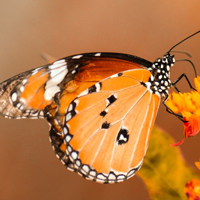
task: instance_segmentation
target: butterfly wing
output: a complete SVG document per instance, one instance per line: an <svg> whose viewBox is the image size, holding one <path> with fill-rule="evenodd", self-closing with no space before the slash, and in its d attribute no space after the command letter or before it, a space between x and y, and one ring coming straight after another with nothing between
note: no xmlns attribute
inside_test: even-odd
<svg viewBox="0 0 200 200"><path fill-rule="evenodd" d="M160 101L160 97L154 94L141 83L148 81L151 74L147 69L133 69L117 74L97 83L81 93L70 103L65 118L65 125L62 136L66 145L66 151L75 168L89 179L104 183L111 183L123 181L135 174L142 164L147 148L150 134L152 129Z"/></svg>
<svg viewBox="0 0 200 200"><path fill-rule="evenodd" d="M72 171L76 171L76 167L75 169L74 165L69 158L69 156L70 155L66 154L66 145L64 145L63 140L63 136L59 134L58 135L58 131L55 128L54 126L51 126L49 134L50 144L51 142L52 147L56 154L56 156L68 169Z"/></svg>
<svg viewBox="0 0 200 200"><path fill-rule="evenodd" d="M133 67L130 61L137 58L139 62L134 66L139 68L139 65L146 66L151 63L147 61L133 56L123 54L101 53L89 53L87 54L75 55L64 58L47 65L17 75L5 81L0 84L0 114L5 117L12 118L43 118L46 114L45 107L52 105L48 110L53 110L52 112L57 111L57 104L52 104L56 95L60 98L60 91L63 91L64 93L77 95L76 89L81 87L82 83L96 82L117 72ZM61 107L58 112L63 113L65 108ZM89 87L91 84L86 84L85 88Z"/></svg>
<svg viewBox="0 0 200 200"><path fill-rule="evenodd" d="M63 136L59 134L59 131L55 129L56 128L52 125L50 129L49 136L50 142L54 151L56 155L56 156L68 170L73 171L79 174L83 177L87 179L87 176L83 173L81 172L76 168L74 163L70 160L69 155L70 154L66 153L66 146L64 142L63 143L64 139Z"/></svg>
<svg viewBox="0 0 200 200"><path fill-rule="evenodd" d="M63 80L68 72L66 61L64 58L51 64L28 71L15 76L7 80L0 84L0 114L5 117L12 118L35 118L44 117L44 108L52 102L53 98L56 93L60 92L60 85Z"/></svg>
<svg viewBox="0 0 200 200"><path fill-rule="evenodd" d="M73 78L65 80L62 91L54 97L54 102L47 106L46 111L46 116L51 126L51 130L49 135L52 146L57 156L68 169L68 159L66 163L65 156L69 157L65 150L66 148L62 134L62 130L65 123L65 115L70 103L82 92L99 81L104 79L114 74L119 73L126 70L133 69L139 69L149 67L153 64L152 63L143 59L131 55L115 53L86 53L88 54L77 55L66 58L68 65L74 70L71 70L71 74L76 74ZM76 70L76 73L73 71Z"/></svg>

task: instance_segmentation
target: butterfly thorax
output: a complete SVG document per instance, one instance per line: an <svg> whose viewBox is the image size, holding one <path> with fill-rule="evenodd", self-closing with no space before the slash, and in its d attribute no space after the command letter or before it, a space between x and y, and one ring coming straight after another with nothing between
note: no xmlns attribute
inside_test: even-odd
<svg viewBox="0 0 200 200"><path fill-rule="evenodd" d="M148 81L148 82L145 83L146 87L152 92L162 97L166 97L168 93L168 89L171 87L170 74L170 69L174 64L175 62L174 55L171 55L168 53L161 58L158 58L152 65L148 70L151 72L151 75Z"/></svg>

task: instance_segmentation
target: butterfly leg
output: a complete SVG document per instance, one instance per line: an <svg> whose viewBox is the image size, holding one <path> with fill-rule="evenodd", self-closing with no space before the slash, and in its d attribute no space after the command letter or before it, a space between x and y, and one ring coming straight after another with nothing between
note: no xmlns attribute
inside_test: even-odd
<svg viewBox="0 0 200 200"><path fill-rule="evenodd" d="M180 92L178 88L177 89L176 84L183 78L185 78L188 83L188 84L191 89L196 91L195 87L194 89L190 82L188 78L184 72L180 77L171 84L176 90L178 92ZM164 106L166 107L166 111L169 113L174 115L183 122L188 122L182 119L184 118L182 116L175 113L166 105L166 101L168 100L168 94L166 94L166 97L164 101L163 102Z"/></svg>
<svg viewBox="0 0 200 200"><path fill-rule="evenodd" d="M175 113L166 105L166 103L167 99L168 101L168 93L167 95L163 102L162 102L165 107L166 107L166 111L171 114L175 116L183 122L188 122L182 119L184 118L180 115Z"/></svg>
<svg viewBox="0 0 200 200"><path fill-rule="evenodd" d="M191 89L196 91L196 90L191 84L188 78L184 72L180 77L171 84L176 90L178 92L180 92L178 88L176 86L177 83L184 77L188 83L188 84Z"/></svg>

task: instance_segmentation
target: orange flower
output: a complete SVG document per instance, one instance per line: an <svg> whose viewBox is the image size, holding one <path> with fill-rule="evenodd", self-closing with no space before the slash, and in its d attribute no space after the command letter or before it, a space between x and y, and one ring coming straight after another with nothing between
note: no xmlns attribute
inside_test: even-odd
<svg viewBox="0 0 200 200"><path fill-rule="evenodd" d="M196 179L192 179L191 181L187 182L185 186L184 191L189 200L200 200L200 181Z"/></svg>
<svg viewBox="0 0 200 200"><path fill-rule="evenodd" d="M194 79L196 91L192 91L187 93L178 93L172 92L174 93L170 94L166 104L175 114L181 113L185 122L183 122L184 128L184 138L179 142L175 144L174 144L170 146L175 146L179 145L183 143L185 139L195 135L200 131L200 76L198 76L198 77Z"/></svg>
<svg viewBox="0 0 200 200"><path fill-rule="evenodd" d="M200 162L195 162L196 167L199 169L200 169Z"/></svg>

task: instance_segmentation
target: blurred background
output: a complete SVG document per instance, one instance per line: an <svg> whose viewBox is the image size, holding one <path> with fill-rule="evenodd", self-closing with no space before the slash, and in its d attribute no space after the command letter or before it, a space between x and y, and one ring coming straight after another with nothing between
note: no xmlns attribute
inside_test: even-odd
<svg viewBox="0 0 200 200"><path fill-rule="evenodd" d="M23 71L41 66L47 63L39 56L43 52L51 55L56 59L75 54L86 52L118 52L136 55L146 59L152 61L166 53L170 48L181 40L200 29L200 1L184 1L180 0L172 1L165 1L153 0L149 1L129 0L124 1L120 0L90 0L76 1L72 0L52 1L43 0L37 1L22 0L18 1L10 0L1 2L0 13L0 82ZM45 120L10 120L0 117L0 199L4 200L43 199L51 200L56 199L63 200L108 199L112 200L121 199L149 199L145 186L142 181L136 176L123 183L112 185L103 185L88 181L67 170L55 156L48 139L48 125ZM165 130L178 142L183 138L183 127L180 121L166 112L163 105L161 105L156 122L158 126ZM200 136L187 139L180 148L184 158L191 166L195 168L194 162L200 159L200 150L199 146ZM200 74L200 33L175 49L192 53L192 60ZM191 66L184 62L178 62L171 71L173 81L183 73L186 73L193 84L194 73ZM188 91L187 83L183 80L179 86L182 91ZM186 58L185 54L177 54L176 59Z"/></svg>

